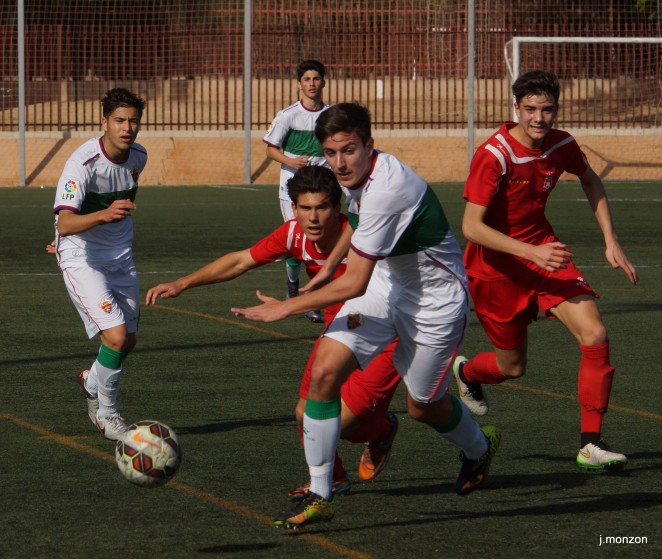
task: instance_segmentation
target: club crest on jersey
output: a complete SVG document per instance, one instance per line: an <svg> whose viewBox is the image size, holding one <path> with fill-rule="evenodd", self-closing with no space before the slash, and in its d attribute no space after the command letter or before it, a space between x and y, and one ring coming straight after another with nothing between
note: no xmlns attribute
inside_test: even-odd
<svg viewBox="0 0 662 559"><path fill-rule="evenodd" d="M554 185L554 178L553 173L550 173L545 176L545 179L543 185L543 191L546 192L552 189Z"/></svg>
<svg viewBox="0 0 662 559"><path fill-rule="evenodd" d="M363 324L363 317L361 313L357 312L349 312L347 319L347 326L349 330L352 330L361 327Z"/></svg>
<svg viewBox="0 0 662 559"><path fill-rule="evenodd" d="M112 303L109 299L105 298L99 302L99 308L103 311L108 314L110 314L112 310Z"/></svg>
<svg viewBox="0 0 662 559"><path fill-rule="evenodd" d="M136 183L137 184L138 183L138 179L140 174L138 170L134 167L131 171L131 176L135 184Z"/></svg>

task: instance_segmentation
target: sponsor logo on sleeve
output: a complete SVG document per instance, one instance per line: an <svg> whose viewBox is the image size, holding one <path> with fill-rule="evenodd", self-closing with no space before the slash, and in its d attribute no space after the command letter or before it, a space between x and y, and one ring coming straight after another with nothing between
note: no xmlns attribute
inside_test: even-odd
<svg viewBox="0 0 662 559"><path fill-rule="evenodd" d="M70 178L64 185L63 192L61 198L63 200L69 201L73 199L77 190L78 190L78 185L76 181Z"/></svg>

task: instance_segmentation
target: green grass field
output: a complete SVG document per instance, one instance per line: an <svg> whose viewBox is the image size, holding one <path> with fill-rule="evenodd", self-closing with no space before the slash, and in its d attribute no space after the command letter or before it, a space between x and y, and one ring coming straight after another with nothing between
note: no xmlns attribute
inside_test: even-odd
<svg viewBox="0 0 662 559"><path fill-rule="evenodd" d="M361 484L354 473L352 494L337 499L335 521L290 535L271 527L271 516L287 507L286 492L308 478L293 414L301 371L320 328L299 317L263 326L232 316L229 306L253 303L255 288L282 297L286 280L282 264L259 269L231 283L200 288L143 310L138 348L128 360L119 401L126 420L159 419L177 430L185 458L176 479L163 488L148 490L126 483L113 461L114 445L93 430L77 385L77 373L92 363L99 343L87 341L80 321L68 299L54 259L43 247L51 240L53 189L0 189L1 256L0 267L0 558L77 558L300 558L543 557L662 557L662 464L660 386L662 368L661 186L641 183L607 185L620 239L640 273L640 285L631 287L622 271L612 271L605 261L600 232L577 184L560 184L549 203L551 220L600 298L600 307L610 333L615 376L611 408L605 419L605 438L631 461L620 475L590 476L576 469L579 415L575 394L579 352L576 344L558 322L539 320L530 329L530 372L521 380L490 388L491 413L479 421L500 426L504 436L487 488L461 499L451 489L459 468L457 449L407 417L402 390L392 404L402 423L388 468L374 482ZM223 253L249 246L281 223L275 187L230 187L142 188L137 198L135 257L143 290L192 270ZM463 204L460 185L434 185L457 233ZM474 319L464 351L469 356L490 346ZM340 449L352 474L362 448L343 442ZM646 537L647 543L600 544L600 537Z"/></svg>

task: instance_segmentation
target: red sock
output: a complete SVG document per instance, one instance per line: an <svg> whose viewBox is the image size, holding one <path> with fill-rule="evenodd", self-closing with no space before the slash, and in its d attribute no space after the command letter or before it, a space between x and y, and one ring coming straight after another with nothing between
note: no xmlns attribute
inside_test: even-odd
<svg viewBox="0 0 662 559"><path fill-rule="evenodd" d="M488 384L499 384L509 379L498 368L496 357L496 353L492 352L481 352L464 364L463 370L463 374L467 382L471 383Z"/></svg>
<svg viewBox="0 0 662 559"><path fill-rule="evenodd" d="M581 418L581 432L600 433L604 414L606 413L608 406L615 368L609 363L609 341L602 344L593 346L579 345L582 354L579 371L578 382L578 399L580 404Z"/></svg>
<svg viewBox="0 0 662 559"><path fill-rule="evenodd" d="M385 415L379 415L367 421L361 421L351 434L342 437L343 439L353 443L364 443L370 441L377 441L386 438L389 434L391 430L391 424Z"/></svg>

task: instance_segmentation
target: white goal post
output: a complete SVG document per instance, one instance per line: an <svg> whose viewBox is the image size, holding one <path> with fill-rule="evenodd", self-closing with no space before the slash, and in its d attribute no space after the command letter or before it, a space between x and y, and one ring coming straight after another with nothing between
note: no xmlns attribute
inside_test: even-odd
<svg viewBox="0 0 662 559"><path fill-rule="evenodd" d="M594 45L598 44L613 45L652 45L657 44L662 46L662 37L572 37L562 36L548 37L526 36L514 36L511 40L507 41L504 46L504 56L510 77L513 82L519 77L521 61L524 57L522 50L522 45L531 44L579 44ZM652 76L658 81L662 79L662 68L658 67L653 73L657 76Z"/></svg>

